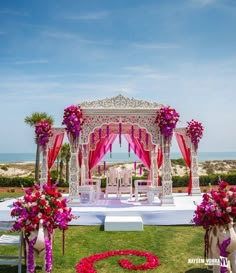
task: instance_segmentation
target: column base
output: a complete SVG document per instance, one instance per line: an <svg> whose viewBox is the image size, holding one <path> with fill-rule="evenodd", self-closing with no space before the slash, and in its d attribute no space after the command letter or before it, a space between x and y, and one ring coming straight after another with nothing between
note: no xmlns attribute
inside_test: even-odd
<svg viewBox="0 0 236 273"><path fill-rule="evenodd" d="M172 195L170 196L162 196L161 199L161 205L164 206L175 206L174 201L174 199Z"/></svg>
<svg viewBox="0 0 236 273"><path fill-rule="evenodd" d="M196 188L192 188L192 195L201 195L201 191L200 187Z"/></svg>
<svg viewBox="0 0 236 273"><path fill-rule="evenodd" d="M75 207L81 204L80 199L80 197L78 196L74 196L76 197L69 196L68 199L68 205L71 207Z"/></svg>

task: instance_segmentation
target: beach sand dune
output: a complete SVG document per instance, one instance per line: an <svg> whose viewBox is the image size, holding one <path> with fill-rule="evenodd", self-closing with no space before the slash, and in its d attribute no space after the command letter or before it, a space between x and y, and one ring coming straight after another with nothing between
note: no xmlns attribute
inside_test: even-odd
<svg viewBox="0 0 236 273"><path fill-rule="evenodd" d="M204 175L218 173L216 174L220 174L232 172L236 172L236 160L215 160L211 161L207 161L198 163L199 175ZM12 177L17 176L29 176L29 175L33 176L34 172L35 164L31 162L29 163L14 163L0 164L0 176ZM185 166L177 164L172 164L172 175L177 175L179 176L188 175L188 168ZM108 168L111 166L119 169L120 170L125 167L126 168L131 169L135 168L133 163L115 163L109 164L108 162L107 166ZM137 163L138 168L140 163ZM137 173L139 172L137 168Z"/></svg>

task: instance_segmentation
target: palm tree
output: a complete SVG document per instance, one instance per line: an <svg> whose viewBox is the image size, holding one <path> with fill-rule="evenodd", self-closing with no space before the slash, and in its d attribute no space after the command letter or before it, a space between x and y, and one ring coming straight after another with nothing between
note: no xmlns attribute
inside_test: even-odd
<svg viewBox="0 0 236 273"><path fill-rule="evenodd" d="M62 175L64 163L65 160L66 166L66 180L68 183L69 179L69 163L71 154L70 153L70 147L69 143L64 143L61 148L59 158L60 156L60 180L62 177Z"/></svg>
<svg viewBox="0 0 236 273"><path fill-rule="evenodd" d="M52 125L54 122L54 120L52 116L50 116L45 112L33 112L30 116L26 116L24 120L24 122L32 127L36 127L34 126L41 120L46 120ZM37 146L36 155L35 172L35 180L38 184L39 182L39 172L40 154L40 148L38 142L37 144L37 140L35 137L35 142Z"/></svg>

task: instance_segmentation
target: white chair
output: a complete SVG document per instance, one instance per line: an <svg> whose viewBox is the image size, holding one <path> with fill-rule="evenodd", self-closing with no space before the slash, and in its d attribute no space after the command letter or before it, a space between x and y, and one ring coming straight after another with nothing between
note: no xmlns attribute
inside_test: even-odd
<svg viewBox="0 0 236 273"><path fill-rule="evenodd" d="M22 232L21 233L12 235L13 234L4 234L0 235L0 245L1 251L5 246L6 248L6 249L4 253L9 251L9 254L1 255L0 256L0 265L14 265L18 266L18 273L21 273L22 267L22 259L24 258L22 254L23 243L23 239ZM7 223L1 222L0 223L0 230L2 231L6 231L5 227ZM13 251L12 247L10 249L9 246L14 246L16 247L15 253L16 251L17 255L13 255L12 251Z"/></svg>
<svg viewBox="0 0 236 273"><path fill-rule="evenodd" d="M106 186L105 193L106 199L108 198L108 194L110 193L114 193L117 194L117 199L119 194L118 188L119 184L118 176L118 172L117 169L113 168L110 168L108 172L106 174Z"/></svg>
<svg viewBox="0 0 236 273"><path fill-rule="evenodd" d="M89 179L84 179L82 182L85 187L85 185L89 186L88 185L92 186L93 190L93 195L92 199L97 202L100 198L101 194L101 179L97 178L93 178Z"/></svg>
<svg viewBox="0 0 236 273"><path fill-rule="evenodd" d="M132 198L132 170L128 169L124 168L126 169L121 170L119 177L119 188L118 190L119 196L120 198L122 193L126 193L130 194L130 198Z"/></svg>
<svg viewBox="0 0 236 273"><path fill-rule="evenodd" d="M159 186L153 185L153 181L151 180L136 180L135 183L135 201L138 202L139 200L139 193L145 193L147 196L148 202L151 203L153 202L155 195L155 194L160 195L162 192L162 186Z"/></svg>

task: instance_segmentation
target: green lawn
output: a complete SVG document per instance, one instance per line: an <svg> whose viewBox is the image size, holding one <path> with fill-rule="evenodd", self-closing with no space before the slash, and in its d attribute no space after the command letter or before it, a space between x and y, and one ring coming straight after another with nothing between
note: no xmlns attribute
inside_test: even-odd
<svg viewBox="0 0 236 273"><path fill-rule="evenodd" d="M62 232L56 231L53 247L54 255L54 260L52 273L76 273L75 266L83 257L87 257L96 253L106 252L110 250L115 250L130 249L142 251L147 251L159 257L161 265L155 269L147 271L138 271L136 272L165 273L207 273L205 264L189 264L187 259L196 258L203 258L204 243L203 239L204 235L204 231L201 227L189 226L145 226L143 232L105 232L101 226L71 226L66 233L66 240L65 257L62 256ZM116 256L95 263L98 273L127 273L131 271L124 269L119 266L118 260L124 256ZM17 267L0 266L0 273L17 273ZM15 197L22 195L18 193L0 193L0 198ZM42 266L42 259L37 259L36 273L43 273ZM145 260L139 257L130 257L131 261L137 264L142 264ZM0 248L0 254L3 254L3 248ZM25 266L23 266L23 273L25 273Z"/></svg>
<svg viewBox="0 0 236 273"><path fill-rule="evenodd" d="M72 226L66 233L66 241L65 256L62 257L62 235L60 231L56 231L53 248L54 252L54 261L52 273L76 273L75 266L83 257L87 257L96 253L102 253L110 250L133 249L143 251L148 251L158 256L161 264L158 268L147 271L138 271L136 272L165 273L207 273L205 264L188 264L188 258L203 258L203 240L204 232L201 227L187 226L145 226L144 232L105 232L101 226ZM122 256L116 256L95 263L98 273L127 273L131 271L124 269L119 266L118 261ZM0 273L17 273L17 269L6 266L0 266ZM36 270L37 273L42 272L42 260L38 258L38 266ZM143 258L131 257L132 261L140 264L144 262ZM23 273L25 272L25 267L23 267ZM0 248L0 253L4 250Z"/></svg>

